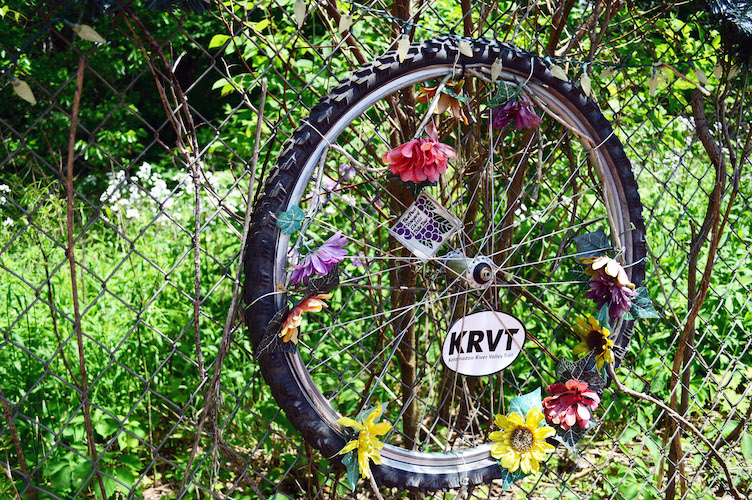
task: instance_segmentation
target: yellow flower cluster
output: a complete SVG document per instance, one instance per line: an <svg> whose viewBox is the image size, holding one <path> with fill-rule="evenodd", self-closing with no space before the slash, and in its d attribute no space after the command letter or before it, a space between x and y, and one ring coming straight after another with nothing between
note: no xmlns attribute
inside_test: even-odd
<svg viewBox="0 0 752 500"><path fill-rule="evenodd" d="M377 436L385 435L393 426L385 422L377 423L374 422L381 416L382 410L382 405L380 404L372 411L371 411L363 424L361 424L355 420L347 417L342 417L338 421L341 425L356 428L359 432L358 438L347 443L345 447L338 453L341 455L347 453L357 448L359 471L364 479L368 479L371 474L370 465L370 461L377 465L382 464L380 451L383 447L383 443L379 441Z"/></svg>

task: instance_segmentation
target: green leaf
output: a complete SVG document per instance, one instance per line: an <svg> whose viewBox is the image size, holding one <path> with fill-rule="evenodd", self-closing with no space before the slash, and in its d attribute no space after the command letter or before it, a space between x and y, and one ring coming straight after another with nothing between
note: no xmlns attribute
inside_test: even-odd
<svg viewBox="0 0 752 500"><path fill-rule="evenodd" d="M584 269L580 266L573 266L567 271L572 282L578 283L582 288L589 289L588 285L592 277L588 275L582 270Z"/></svg>
<svg viewBox="0 0 752 500"><path fill-rule="evenodd" d="M142 466L140 459L133 455L125 454L118 457L118 462L124 465L126 465L132 469L136 470L140 470Z"/></svg>
<svg viewBox="0 0 752 500"><path fill-rule="evenodd" d="M632 299L632 307L629 312L637 319L658 318L660 317L655 309L651 300L645 287L641 287L636 290L638 295Z"/></svg>
<svg viewBox="0 0 752 500"><path fill-rule="evenodd" d="M596 317L601 327L605 327L610 329L609 320L609 305L607 302L598 312Z"/></svg>
<svg viewBox="0 0 752 500"><path fill-rule="evenodd" d="M579 456L577 447L577 443L580 442L586 433L586 430L581 430L577 424L568 429L564 429L560 426L555 426L557 432L553 439L563 444L572 454L576 458ZM593 422L591 419L591 426Z"/></svg>
<svg viewBox="0 0 752 500"><path fill-rule="evenodd" d="M254 29L258 31L262 31L267 27L269 26L270 22L268 19L264 19L255 24Z"/></svg>
<svg viewBox="0 0 752 500"><path fill-rule="evenodd" d="M518 100L521 92L522 86L516 87L503 83L499 83L497 95L487 101L486 105L490 108L495 108L503 105L510 101L514 101Z"/></svg>
<svg viewBox="0 0 752 500"><path fill-rule="evenodd" d="M611 249L612 246L609 239L602 228L596 231L587 233L573 238L576 246L576 258L600 256L604 255L607 250Z"/></svg>
<svg viewBox="0 0 752 500"><path fill-rule="evenodd" d="M361 410L354 419L359 423L364 424L370 413L375 410L377 406L373 406L371 407L366 407ZM388 403L382 404L382 409L381 416L374 421L377 422L386 414Z"/></svg>
<svg viewBox="0 0 752 500"><path fill-rule="evenodd" d="M510 406L510 412L517 412L525 421L525 417L530 409L534 407L542 407L541 392L540 386L529 393L516 397L511 399Z"/></svg>
<svg viewBox="0 0 752 500"><path fill-rule="evenodd" d="M508 488L517 481L529 475L524 473L519 469L513 473L510 472L504 468L500 465L502 473L502 478L503 482L502 487L502 492Z"/></svg>
<svg viewBox="0 0 752 500"><path fill-rule="evenodd" d="M218 34L213 36L209 43L209 49L214 48L220 47L225 44L225 43L229 38L230 40L230 36L221 34Z"/></svg>
<svg viewBox="0 0 752 500"><path fill-rule="evenodd" d="M357 483L359 474L359 469L357 457L357 448L345 454L342 460L343 465L345 465L347 472L347 479L351 489L354 493Z"/></svg>
<svg viewBox="0 0 752 500"><path fill-rule="evenodd" d="M468 103L471 99L470 97L464 96L459 95L451 89L447 87L442 88L442 92L454 98L463 103Z"/></svg>
<svg viewBox="0 0 752 500"><path fill-rule="evenodd" d="M296 205L292 205L289 210L281 212L277 217L276 224L279 227L283 234L289 235L299 230L305 217L305 213L301 208Z"/></svg>
<svg viewBox="0 0 752 500"><path fill-rule="evenodd" d="M750 436L749 432L743 432L741 440L741 447L742 455L748 460L752 459L752 436Z"/></svg>

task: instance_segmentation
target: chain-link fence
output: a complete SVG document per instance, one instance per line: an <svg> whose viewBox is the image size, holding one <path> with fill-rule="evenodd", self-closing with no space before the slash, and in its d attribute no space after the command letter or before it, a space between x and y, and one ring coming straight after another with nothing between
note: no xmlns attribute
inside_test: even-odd
<svg viewBox="0 0 752 500"><path fill-rule="evenodd" d="M427 498L747 498L752 497L752 434L749 430L752 329L750 250L752 219L750 96L747 67L726 53L704 4L604 1L525 2L275 1L190 4L198 13L149 11L145 2L4 2L1 47L4 83L0 132L4 149L0 166L0 397L3 407L0 490L5 498L364 498L409 495L387 487L375 492L366 481L354 495L338 458L323 456L285 418L259 371L241 314L242 250L254 201L286 141L316 103L345 76L407 39L417 41L443 36L494 39L514 44L559 66L573 82L592 88L591 95L612 123L634 169L647 228L648 258L645 284L661 318L641 321L618 375L625 387L607 387L597 420L575 455L559 449L541 471L503 492L501 482L423 495Z"/></svg>

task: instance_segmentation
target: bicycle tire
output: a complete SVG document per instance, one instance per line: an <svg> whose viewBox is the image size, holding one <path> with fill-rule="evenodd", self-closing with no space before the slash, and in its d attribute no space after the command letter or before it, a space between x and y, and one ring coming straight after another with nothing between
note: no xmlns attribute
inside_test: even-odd
<svg viewBox="0 0 752 500"><path fill-rule="evenodd" d="M311 110L309 118L283 147L276 165L269 174L263 192L254 209L253 224L245 251L244 282L245 319L253 346L257 349L266 327L283 305L283 299L277 292L277 284L284 282L284 269L279 269L279 248L287 246L287 239L275 224L276 215L290 206L293 193L303 174L310 176L311 166L319 161L318 152L354 120L347 114L368 100L385 98L379 89L404 81L406 86L414 84L410 77L417 72L435 68L440 75L461 67L463 73L473 68L488 68L499 58L503 63L503 73L538 84L575 119L584 127L596 146L601 172L611 182L609 195L614 197L625 231L620 235L627 273L634 284L639 286L645 275L645 231L639 194L629 161L618 138L596 104L571 82L562 80L553 75L547 62L512 45L485 40L471 41L472 57L463 54L456 38L442 38L411 45L403 62L393 50L354 72L338 85ZM336 422L339 414L311 380L304 362L298 353L268 352L259 357L260 369L276 400L292 424L310 444L328 458L334 457L346 443L342 427ZM488 483L501 477L500 464L489 455L489 445L483 445L457 452L431 453L394 448L387 445L382 452L383 464L372 468L376 481L383 486L416 491L445 490ZM631 321L620 321L615 327L614 351L618 364L624 358L631 335Z"/></svg>

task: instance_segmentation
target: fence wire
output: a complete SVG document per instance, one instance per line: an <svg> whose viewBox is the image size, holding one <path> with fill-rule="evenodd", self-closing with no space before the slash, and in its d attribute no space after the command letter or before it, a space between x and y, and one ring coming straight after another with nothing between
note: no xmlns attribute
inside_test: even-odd
<svg viewBox="0 0 752 500"><path fill-rule="evenodd" d="M723 53L716 30L702 6L680 2L630 4L616 0L546 2L305 1L302 16L293 0L206 3L204 13L154 12L142 2L3 3L1 138L5 150L0 161L0 392L4 416L0 430L0 490L5 498L322 498L376 498L367 484L354 496L338 464L306 444L279 409L258 370L237 308L241 244L250 207L285 140L338 79L397 45L401 35L417 41L444 35L505 40L557 63L575 83L589 74L595 98L624 144L639 184L649 236L648 286L661 318L641 322L620 375L630 389L651 395L685 417L719 453L744 499L752 495L752 438L749 427L752 372L751 242L750 121L748 70ZM706 444L652 403L609 388L600 427L586 439L579 456L562 457L542 475L502 492L499 485L472 488L465 498L732 498L728 479ZM427 498L456 498L456 491L421 495ZM385 499L403 494L382 488Z"/></svg>

